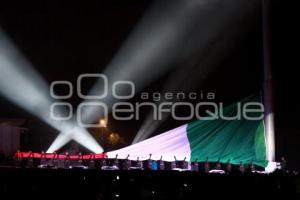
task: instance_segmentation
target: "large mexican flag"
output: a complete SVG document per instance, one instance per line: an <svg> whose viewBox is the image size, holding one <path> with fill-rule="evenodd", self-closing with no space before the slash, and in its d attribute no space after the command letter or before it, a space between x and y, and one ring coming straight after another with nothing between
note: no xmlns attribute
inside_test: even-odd
<svg viewBox="0 0 300 200"><path fill-rule="evenodd" d="M252 162L258 166L267 167L266 154L266 143L263 119L259 120L247 120L242 117L241 119L230 120L226 119L202 120L198 120L188 124L183 125L179 127L143 141L115 151L106 153L109 158L114 158L118 153L118 158L126 158L129 154L129 159L134 160L138 159L143 160L148 159L150 154L152 154L152 159L157 160L161 158L166 161L174 161L174 155L179 160L186 158L187 161L193 161L197 159L204 162L207 158L209 162L215 162L219 159L224 163L240 164L241 162L245 164ZM239 104L242 105L248 102L261 102L255 95L244 99L238 103L233 104L223 109L223 115L228 117L235 116L238 111ZM256 113L251 114L256 115Z"/></svg>

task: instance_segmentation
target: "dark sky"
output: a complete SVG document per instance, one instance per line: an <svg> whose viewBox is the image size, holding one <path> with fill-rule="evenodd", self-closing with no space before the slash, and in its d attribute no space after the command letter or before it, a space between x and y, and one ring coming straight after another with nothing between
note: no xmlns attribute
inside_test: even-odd
<svg viewBox="0 0 300 200"><path fill-rule="evenodd" d="M32 3L26 2L0 6L0 25L48 83L63 79L71 81L75 85L79 74L101 72L112 59L130 33L153 1L132 1L116 0L114 1L102 1L86 3L74 3L64 4L50 1L36 2ZM300 168L297 153L300 150L298 120L299 107L297 103L298 80L296 69L298 65L295 63L297 50L291 50L295 43L296 35L294 31L298 13L293 11L292 1L274 0L272 7L272 19L271 32L273 73L275 84L276 137L277 157L284 155L292 167ZM216 100L231 103L246 96L260 91L262 80L262 54L261 21L260 11L256 11L246 25L248 30L232 51L206 79L204 83L195 87L194 91L207 90L215 92L217 96ZM23 148L30 148L34 150L43 150L49 146L56 135L56 131L29 114L16 107L1 97L0 102L1 111L0 118L25 118L28 122L24 125L29 128L28 134L22 137L26 144ZM111 120L110 125L111 129L121 134L128 143L132 140L142 121L124 123ZM172 69L144 89L147 91L159 91L165 80L172 71ZM174 128L181 123L168 120L158 128L157 133ZM69 101L75 106L81 101L76 95ZM175 67L187 65L189 61L184 60ZM189 58L197 60L197 54ZM92 83L86 87L91 87Z"/></svg>

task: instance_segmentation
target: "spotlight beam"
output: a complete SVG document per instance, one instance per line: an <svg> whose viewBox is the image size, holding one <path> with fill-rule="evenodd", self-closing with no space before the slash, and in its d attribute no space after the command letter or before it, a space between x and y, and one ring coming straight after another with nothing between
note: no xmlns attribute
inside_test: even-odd
<svg viewBox="0 0 300 200"><path fill-rule="evenodd" d="M175 0L171 2L165 1L157 1L151 9L146 14L139 23L125 43L103 73L110 79L109 89L114 81L125 80L135 83L137 92L140 90L152 81L158 78L168 70L176 60L176 58L189 33L193 28L201 10L205 11L206 5L212 6L216 0L206 1L201 1L201 3L197 3L194 1ZM103 115L102 111L94 107L87 108L82 114L82 119L87 122L92 122ZM102 93L102 81L97 81L89 94L96 95ZM60 137L55 140L53 145L60 149L68 139ZM116 100L112 96L110 92L107 97L100 102L106 103L110 107ZM147 76L141 76L141 74L147 74ZM156 70L152 70L154 66Z"/></svg>
<svg viewBox="0 0 300 200"><path fill-rule="evenodd" d="M136 92L138 92L150 83L160 77L172 67L178 56L181 51L181 46L185 43L190 31L192 30L203 8L204 4L195 5L193 8L183 0L175 0L171 2L165 1L157 1L149 11L143 17L112 61L108 65L103 73L109 78L109 88L111 88L113 82L123 80L131 81L135 84ZM95 121L100 116L104 113L98 112L94 108L90 108L83 113L82 118L89 122ZM91 90L89 94L102 94L102 81L98 81ZM107 98L101 101L103 102L111 104L116 101L110 93ZM140 75L144 73L144 77Z"/></svg>
<svg viewBox="0 0 300 200"><path fill-rule="evenodd" d="M112 83L116 81L125 80L133 81L136 87L136 92L138 92L150 83L160 77L173 66L173 64L200 50L204 51L208 44L212 43L220 34L224 34L224 32L235 16L238 20L241 15L247 15L259 1L258 0L245 3L238 0L229 0L225 2L220 0L204 0L200 1L190 0L175 0L171 2L157 1L155 5L145 15L122 47L103 73L109 78L109 88L112 88ZM104 114L99 110L92 107L84 111L81 118L88 122L92 122ZM103 81L98 81L91 90L90 94L96 95L102 94ZM116 101L109 92L107 97L102 102L111 105ZM140 75L145 73L145 77ZM188 39L193 36L192 40Z"/></svg>
<svg viewBox="0 0 300 200"><path fill-rule="evenodd" d="M50 115L50 108L53 102L52 98L50 97L49 86L33 68L31 64L26 60L0 28L0 94L4 97L23 109L39 118L56 129L62 132L68 132L74 129L75 123L71 123L67 121L63 122L52 119ZM84 130L76 129L76 133L73 137L75 140L91 150L98 153L102 152L103 150L91 136ZM57 114L63 115L66 111L62 109L60 109Z"/></svg>
<svg viewBox="0 0 300 200"><path fill-rule="evenodd" d="M0 94L15 104L26 110L58 130L64 130L61 122L57 121L51 119L50 114L50 107L53 102L51 99L49 92L49 88L45 82L40 76L32 67L30 63L25 59L0 28ZM58 110L60 115L62 115L64 110Z"/></svg>
<svg viewBox="0 0 300 200"><path fill-rule="evenodd" d="M231 19L235 16L239 18L236 19L244 19L249 18L253 10L257 8L257 3L253 2L247 5L237 4L234 6L235 10L228 9L220 20L211 23L211 28L205 30L199 29L195 29L194 33L184 50L182 58L187 64L184 68L180 68L172 73L164 85L162 92L180 92L184 91L187 92L192 90L196 85L199 86L208 76L212 71L218 67L218 65L244 37L245 33L249 27L243 27L245 21L233 20ZM146 118L144 122L138 131L132 143L133 144L143 141L153 134L154 131L169 117L169 113L163 113L161 120L154 120L151 112ZM159 104L165 100L163 99L156 103ZM199 58L192 62L193 57ZM197 76L201 73L201 77ZM173 103L177 102L173 99ZM194 53L198 56L193 56ZM204 41L203 38L207 38Z"/></svg>
<svg viewBox="0 0 300 200"><path fill-rule="evenodd" d="M211 37L214 38L216 34L222 32L223 24L228 22L229 16L232 17L231 13L237 11L242 5L247 3L236 0L229 0L225 2L218 0L205 0L201 1L191 0L175 0L171 2L167 1L158 1L143 18L114 58L104 72L110 80L109 87L111 88L113 82L123 80L132 81L136 86L136 93L152 81L158 78L171 68L173 63L179 60L181 52L183 57L188 55L196 49L205 48L206 40L211 41ZM103 111L94 107L91 107L84 110L81 117L86 122L93 122L98 118L103 116ZM182 51L183 47L187 42L191 32L198 26L201 34L197 36L197 43L193 44L189 44L189 50ZM102 81L97 81L89 94L93 95L102 94ZM109 92L107 97L100 101L110 106L116 101ZM58 148L65 144L57 139L54 143L61 143L56 147ZM141 76L141 74L146 74L146 76ZM68 141L65 138L61 140Z"/></svg>
<svg viewBox="0 0 300 200"><path fill-rule="evenodd" d="M67 132L62 132L57 136L55 140L48 149L47 152L48 153L52 153L56 151L61 148L61 147L67 143L72 139L74 140L88 149L95 153L101 153L103 152L103 148L100 146L99 145L86 130L78 127L76 127Z"/></svg>

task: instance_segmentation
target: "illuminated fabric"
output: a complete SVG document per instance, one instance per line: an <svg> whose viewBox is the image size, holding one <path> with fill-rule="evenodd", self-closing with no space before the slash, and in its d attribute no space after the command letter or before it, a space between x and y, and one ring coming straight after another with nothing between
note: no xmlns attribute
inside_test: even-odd
<svg viewBox="0 0 300 200"><path fill-rule="evenodd" d="M247 120L243 118L239 120L224 120L219 118L214 120L199 120L179 127L164 133L127 147L107 153L108 158L114 158L117 154L119 159L125 159L129 154L129 159L134 160L138 159L143 160L148 159L151 153L152 155L152 159L157 160L161 158L166 161L175 161L174 155L178 161L179 160L193 161L197 159L204 162L207 158L209 162L216 162L219 158L221 163L225 163L229 162L233 164L249 164L252 162L258 166L267 167L266 154L266 147L263 120ZM238 103L236 103L224 108L223 111L224 116L233 116L237 113ZM255 95L242 100L240 103L242 104L249 102L261 102Z"/></svg>

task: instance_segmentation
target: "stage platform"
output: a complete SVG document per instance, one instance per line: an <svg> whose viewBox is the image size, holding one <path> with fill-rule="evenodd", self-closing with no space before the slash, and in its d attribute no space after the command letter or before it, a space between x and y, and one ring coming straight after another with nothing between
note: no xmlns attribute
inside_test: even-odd
<svg viewBox="0 0 300 200"><path fill-rule="evenodd" d="M186 171L182 172L176 171L150 171L145 170L111 171L83 169L29 169L2 167L0 170L0 199L53 199L137 199L213 199L217 198L234 199L246 199L244 198L260 199L264 196L283 196L287 199L297 199L297 186L299 188L299 176L288 174L284 175L279 172L271 174L225 174L207 174L196 172Z"/></svg>

